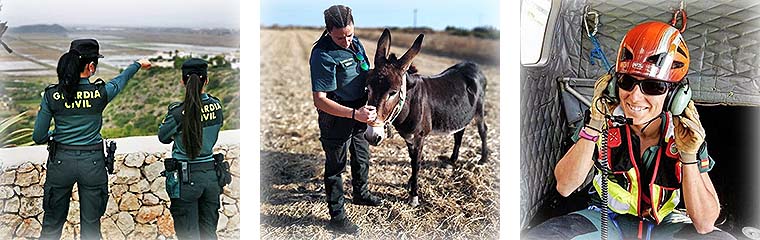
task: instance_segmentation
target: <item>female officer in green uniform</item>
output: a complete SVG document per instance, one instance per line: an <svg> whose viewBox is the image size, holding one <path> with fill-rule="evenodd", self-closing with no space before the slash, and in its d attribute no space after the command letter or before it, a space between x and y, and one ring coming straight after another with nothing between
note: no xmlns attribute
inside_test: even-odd
<svg viewBox="0 0 760 240"><path fill-rule="evenodd" d="M95 74L100 56L98 42L93 39L79 39L71 42L70 50L60 58L57 66L58 84L50 85L45 89L35 123L33 139L37 144L49 142L50 149L44 188L43 209L45 210L40 239L59 239L67 216L73 185L77 182L80 205L81 239L100 239L100 219L104 213L108 196L107 176L104 158L102 138L100 132L102 125L102 113L107 104L127 85L127 81L141 68L150 68L150 62L143 59L132 63L119 75L107 83L99 79L92 84L88 79ZM51 119L55 119L55 128L49 131Z"/></svg>
<svg viewBox="0 0 760 240"><path fill-rule="evenodd" d="M350 159L353 191L353 204L376 206L381 205L381 200L369 193L367 185L369 164L369 145L363 135L367 127L366 123L376 118L375 108L366 105L367 95L365 90L367 73L369 69L366 53L358 38L354 36L354 23L350 8L342 5L334 5L324 11L326 29L311 51L310 63L314 106L318 108L318 120L320 131L320 140L326 156L324 179L329 213L331 217L328 228L339 232L356 233L360 229L346 217L344 208L343 185L341 174L346 164L346 150L352 154Z"/></svg>
<svg viewBox="0 0 760 240"><path fill-rule="evenodd" d="M174 142L172 154L172 159L166 159L167 173L167 191L171 199L171 205L170 210L174 220L174 227L179 239L217 239L216 231L219 216L220 198L223 184L219 184L218 176L215 165L222 162L216 162L213 155L213 148L217 140L219 132L223 124L222 106L218 99L206 93L204 86L208 83L207 64L204 60L194 58L186 61L182 66L182 83L185 87L184 102L171 104L167 114L159 129L158 137L161 142L166 144Z"/></svg>

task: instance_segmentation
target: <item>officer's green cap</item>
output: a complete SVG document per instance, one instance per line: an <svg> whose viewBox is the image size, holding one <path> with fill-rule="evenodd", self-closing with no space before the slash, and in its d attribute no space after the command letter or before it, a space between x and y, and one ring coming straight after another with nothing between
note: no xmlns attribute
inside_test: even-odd
<svg viewBox="0 0 760 240"><path fill-rule="evenodd" d="M99 46L98 42L94 39L78 39L72 41L70 47L70 51L74 51L78 53L81 57L88 58L103 58L104 56L99 53Z"/></svg>
<svg viewBox="0 0 760 240"><path fill-rule="evenodd" d="M202 59L196 58L191 58L184 62L182 66L182 70L183 78L187 78L188 77L192 74L194 73L200 77L204 79L207 75L207 69L208 65L206 61Z"/></svg>

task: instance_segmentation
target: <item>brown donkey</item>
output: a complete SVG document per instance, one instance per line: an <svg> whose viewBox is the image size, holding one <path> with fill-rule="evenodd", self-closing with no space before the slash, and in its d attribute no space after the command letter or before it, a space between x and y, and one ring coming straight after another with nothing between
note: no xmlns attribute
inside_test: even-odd
<svg viewBox="0 0 760 240"><path fill-rule="evenodd" d="M420 76L415 69L410 70L414 57L419 53L424 35L420 33L410 49L399 59L390 51L391 38L389 29L385 29L379 40L374 62L375 68L369 71L368 82L369 97L368 104L377 108L377 119L368 126L365 137L372 145L377 146L385 137L385 130L388 123L392 123L397 132L404 138L411 158L412 174L409 180L410 192L410 205L415 206L419 205L418 190L418 174L423 151L424 139L428 134L454 134L454 149L449 161L452 165L456 162L465 128L474 118L477 124L481 142L481 157L478 164L487 162L488 150L486 144L486 131L484 105L485 98L486 78L475 63L467 62L459 63L434 76Z"/></svg>

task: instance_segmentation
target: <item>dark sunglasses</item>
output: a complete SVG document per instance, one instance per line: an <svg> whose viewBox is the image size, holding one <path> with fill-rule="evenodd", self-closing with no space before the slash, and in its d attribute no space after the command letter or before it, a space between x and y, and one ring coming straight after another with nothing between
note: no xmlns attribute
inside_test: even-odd
<svg viewBox="0 0 760 240"><path fill-rule="evenodd" d="M362 54L358 53L357 55L356 53L356 60L360 62L360 66L363 71L367 71L369 70L369 66L366 61L364 61L365 59Z"/></svg>
<svg viewBox="0 0 760 240"><path fill-rule="evenodd" d="M636 85L639 85L640 89L644 94L649 95L661 95L666 93L671 88L672 84L668 82L653 79L649 79L639 80L632 76L627 74L618 74L617 86L624 90L628 91L632 91Z"/></svg>

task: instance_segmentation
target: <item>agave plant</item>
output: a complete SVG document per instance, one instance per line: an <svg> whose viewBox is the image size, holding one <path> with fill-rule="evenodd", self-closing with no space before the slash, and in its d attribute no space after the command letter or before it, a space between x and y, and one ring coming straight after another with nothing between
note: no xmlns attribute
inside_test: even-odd
<svg viewBox="0 0 760 240"><path fill-rule="evenodd" d="M34 143L31 139L31 136L34 130L30 128L16 128L19 122L23 120L27 113L28 112L22 112L17 115L13 116L0 120L0 148L12 147L19 146L28 146Z"/></svg>

